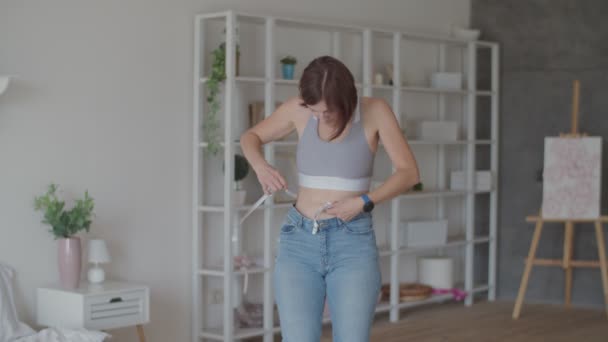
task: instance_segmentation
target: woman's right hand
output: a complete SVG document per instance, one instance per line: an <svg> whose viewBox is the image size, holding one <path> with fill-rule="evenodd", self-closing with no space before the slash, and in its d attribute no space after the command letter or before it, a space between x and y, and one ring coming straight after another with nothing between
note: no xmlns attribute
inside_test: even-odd
<svg viewBox="0 0 608 342"><path fill-rule="evenodd" d="M254 170L265 194L270 194L278 190L285 189L287 188L287 184L284 178L273 166L266 162L259 166L253 169Z"/></svg>

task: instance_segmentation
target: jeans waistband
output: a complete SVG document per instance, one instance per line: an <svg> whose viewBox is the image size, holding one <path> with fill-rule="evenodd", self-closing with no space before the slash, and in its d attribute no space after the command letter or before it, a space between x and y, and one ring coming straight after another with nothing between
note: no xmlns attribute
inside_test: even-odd
<svg viewBox="0 0 608 342"><path fill-rule="evenodd" d="M294 203L289 209L287 215L287 219L292 223L296 225L301 227L312 228L314 220L304 215L296 208ZM338 217L334 217L321 219L316 220L320 228L330 226L338 226L346 222L353 221L360 218L365 217L371 217L371 212L360 212L348 221L344 221Z"/></svg>

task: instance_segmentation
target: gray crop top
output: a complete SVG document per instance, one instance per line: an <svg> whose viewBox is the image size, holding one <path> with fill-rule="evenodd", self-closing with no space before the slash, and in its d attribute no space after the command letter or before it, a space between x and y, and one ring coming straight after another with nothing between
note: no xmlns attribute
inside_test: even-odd
<svg viewBox="0 0 608 342"><path fill-rule="evenodd" d="M300 186L314 188L357 191L368 191L370 185L373 168L374 154L371 150L365 136L361 115L361 102L359 98L352 125L348 129L344 138L336 142L328 142L321 139L318 134L319 121L312 113L297 144L297 153L298 181Z"/></svg>

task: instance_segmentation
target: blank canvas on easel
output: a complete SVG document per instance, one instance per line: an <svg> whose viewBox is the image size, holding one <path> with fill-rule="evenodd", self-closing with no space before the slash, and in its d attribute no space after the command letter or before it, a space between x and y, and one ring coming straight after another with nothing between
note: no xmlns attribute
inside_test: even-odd
<svg viewBox="0 0 608 342"><path fill-rule="evenodd" d="M601 159L601 148L602 142L600 137L583 137L579 138L563 137L545 137L545 144L543 178L543 188L542 217L547 218L598 218L600 214Z"/></svg>

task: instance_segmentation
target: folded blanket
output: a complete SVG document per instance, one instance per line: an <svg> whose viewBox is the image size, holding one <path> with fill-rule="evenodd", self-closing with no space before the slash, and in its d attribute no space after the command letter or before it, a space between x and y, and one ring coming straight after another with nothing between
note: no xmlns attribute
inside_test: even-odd
<svg viewBox="0 0 608 342"><path fill-rule="evenodd" d="M97 331L91 331L83 329L78 330L57 328L53 327L37 332L23 322L19 321L15 305L12 284L14 276L14 270L7 265L0 262L0 342L97 342L101 342L112 335Z"/></svg>
<svg viewBox="0 0 608 342"><path fill-rule="evenodd" d="M12 286L12 282L14 275L14 270L7 265L0 263L0 342L11 341L15 340L23 336L27 336L35 333L35 331L25 324L19 321L18 318L14 301Z"/></svg>
<svg viewBox="0 0 608 342"><path fill-rule="evenodd" d="M49 328L42 330L36 334L22 337L10 342L59 342L101 342L111 335L98 331L91 331L83 329L79 330L55 328Z"/></svg>

